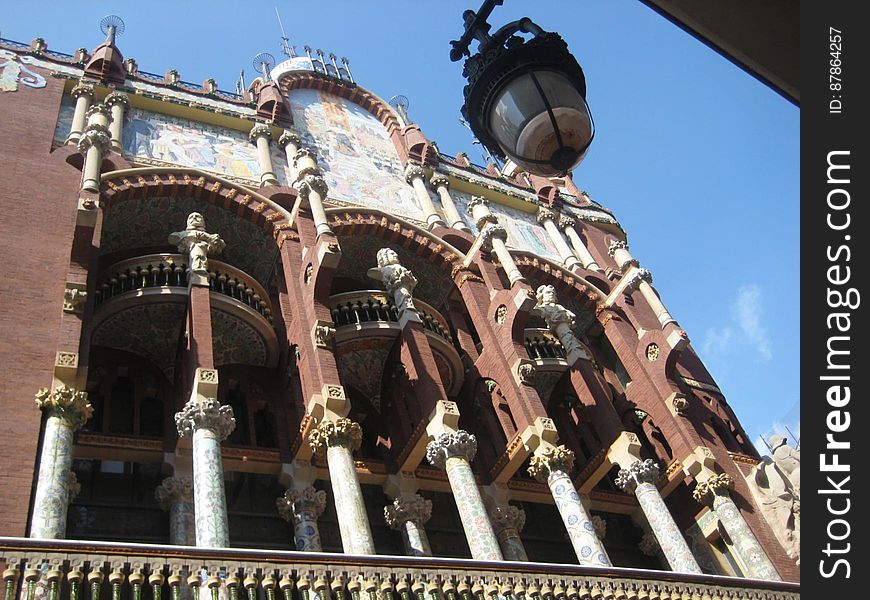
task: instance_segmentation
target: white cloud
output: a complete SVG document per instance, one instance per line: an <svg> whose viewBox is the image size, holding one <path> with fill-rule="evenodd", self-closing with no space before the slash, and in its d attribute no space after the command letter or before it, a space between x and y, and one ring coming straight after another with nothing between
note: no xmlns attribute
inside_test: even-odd
<svg viewBox="0 0 870 600"><path fill-rule="evenodd" d="M733 329L727 326L722 328L711 327L706 330L704 340L701 345L702 356L715 354L720 355L727 353L731 341L733 337Z"/></svg>
<svg viewBox="0 0 870 600"><path fill-rule="evenodd" d="M737 298L732 308L741 331L748 340L752 342L762 357L768 360L772 358L772 352L770 340L766 329L762 324L761 290L757 284L739 287Z"/></svg>
<svg viewBox="0 0 870 600"><path fill-rule="evenodd" d="M799 444L800 438L800 420L792 423L786 423L776 422L765 432L761 434L753 441L756 448L761 455L771 455L765 442L770 439L771 436L777 434L786 437L788 445L795 447Z"/></svg>

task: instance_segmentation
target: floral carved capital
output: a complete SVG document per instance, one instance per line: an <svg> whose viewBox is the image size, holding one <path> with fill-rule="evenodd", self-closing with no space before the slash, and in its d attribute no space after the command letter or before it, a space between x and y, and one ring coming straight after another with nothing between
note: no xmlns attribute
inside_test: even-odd
<svg viewBox="0 0 870 600"><path fill-rule="evenodd" d="M392 504L384 507L384 518L386 523L393 529L402 530L407 522L411 521L420 526L424 525L428 521L431 516L432 510L432 501L424 498L418 494L414 494L413 496L401 498L396 498Z"/></svg>
<svg viewBox="0 0 870 600"><path fill-rule="evenodd" d="M286 521L291 522L299 515L304 514L309 515L315 519L319 518L325 510L327 501L327 495L325 491L318 491L310 485L301 490L291 489L286 491L284 495L276 499L276 505L279 515Z"/></svg>
<svg viewBox="0 0 870 600"><path fill-rule="evenodd" d="M693 497L696 501L707 504L711 503L716 495L724 495L730 490L734 488L734 480L728 473L721 473L697 484L693 493Z"/></svg>
<svg viewBox="0 0 870 600"><path fill-rule="evenodd" d="M181 502L190 504L194 502L193 482L191 477L168 477L162 481L160 485L155 489L155 498L158 502L163 510L170 510L171 505L177 503Z"/></svg>
<svg viewBox="0 0 870 600"><path fill-rule="evenodd" d="M445 432L436 437L436 439L428 444L426 450L426 457L429 463L439 468L445 468L447 459L455 457L464 459L469 462L473 460L477 450L477 442L475 436L463 430L459 430L455 432Z"/></svg>
<svg viewBox="0 0 870 600"><path fill-rule="evenodd" d="M528 472L535 479L542 482L546 482L551 473L560 471L566 473L570 471L574 463L575 457L573 452L563 445L557 446L549 446L545 449L539 451L532 455Z"/></svg>
<svg viewBox="0 0 870 600"><path fill-rule="evenodd" d="M222 442L235 429L235 420L231 406L223 406L216 398L207 398L201 402L191 398L175 416L175 423L180 437L191 436L196 429L211 429Z"/></svg>
<svg viewBox="0 0 870 600"><path fill-rule="evenodd" d="M628 493L633 493L641 483L647 483L656 484L660 476L659 468L655 461L651 459L642 460L638 460L634 462L626 468L620 470L615 480L616 485Z"/></svg>
<svg viewBox="0 0 870 600"><path fill-rule="evenodd" d="M342 418L337 420L323 421L310 433L309 444L316 455L323 454L328 447L344 447L354 451L358 450L362 441L362 433L360 425L347 418Z"/></svg>
<svg viewBox="0 0 870 600"><path fill-rule="evenodd" d="M524 510L518 507L510 505L493 507L489 512L492 522L495 527L497 534L500 530L509 529L513 529L519 532L524 528L526 520L526 515Z"/></svg>
<svg viewBox="0 0 870 600"><path fill-rule="evenodd" d="M56 416L66 421L69 426L75 430L84 425L93 413L93 408L87 398L87 392L80 391L60 383L54 390L42 388L36 392L35 400L39 408L47 411L50 416Z"/></svg>

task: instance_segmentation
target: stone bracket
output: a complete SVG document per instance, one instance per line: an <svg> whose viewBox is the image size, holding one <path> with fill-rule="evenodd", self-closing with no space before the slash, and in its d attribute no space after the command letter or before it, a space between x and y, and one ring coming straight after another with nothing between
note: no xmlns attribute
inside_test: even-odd
<svg viewBox="0 0 870 600"><path fill-rule="evenodd" d="M67 313L80 314L84 312L88 294L87 289L87 284L67 281L65 285L63 303L63 311Z"/></svg>
<svg viewBox="0 0 870 600"><path fill-rule="evenodd" d="M81 190L77 201L76 226L81 227L94 228L96 225L99 203L98 198L100 197L95 193Z"/></svg>
<svg viewBox="0 0 870 600"><path fill-rule="evenodd" d="M326 321L318 319L315 323L312 329L311 336L313 345L318 348L330 348L330 342L334 336L336 331L335 324L331 321Z"/></svg>
<svg viewBox="0 0 870 600"><path fill-rule="evenodd" d="M683 470L688 476L692 477L698 482L703 481L715 475L715 467L716 463L715 458L711 450L705 446L697 446L692 453L682 460Z"/></svg>
<svg viewBox="0 0 870 600"><path fill-rule="evenodd" d="M321 241L317 246L317 261L322 268L334 269L338 267L342 255L340 246L337 240L333 239Z"/></svg>
<svg viewBox="0 0 870 600"><path fill-rule="evenodd" d="M59 382L64 384L73 385L76 381L79 363L79 354L75 352L57 351L54 366L54 377L55 381L54 385Z"/></svg>
<svg viewBox="0 0 870 600"><path fill-rule="evenodd" d="M665 401L665 402L670 412L676 417L686 417L689 402L685 394L678 392L673 392Z"/></svg>

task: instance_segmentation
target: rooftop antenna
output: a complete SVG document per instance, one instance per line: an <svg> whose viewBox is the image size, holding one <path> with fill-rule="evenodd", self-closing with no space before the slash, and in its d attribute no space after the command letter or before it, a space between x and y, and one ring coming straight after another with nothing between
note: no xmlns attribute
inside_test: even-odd
<svg viewBox="0 0 870 600"><path fill-rule="evenodd" d="M407 97L403 95L395 95L390 99L389 104L395 108L402 118L405 124L407 125L411 123L411 121L408 113L409 101Z"/></svg>
<svg viewBox="0 0 870 600"><path fill-rule="evenodd" d="M286 35L280 15L277 6L274 6L275 10L282 36L281 39L281 49L283 54L289 58L296 58L295 46L291 46L289 43L289 39Z"/></svg>
<svg viewBox="0 0 870 600"><path fill-rule="evenodd" d="M262 75L264 83L270 81L270 70L275 64L275 59L273 55L265 52L261 52L254 57L252 62L255 69L258 69Z"/></svg>
<svg viewBox="0 0 870 600"><path fill-rule="evenodd" d="M794 440L795 446L795 450L799 450L800 448L800 438L793 433L790 428L786 425L785 428L791 437L792 440Z"/></svg>
<svg viewBox="0 0 870 600"><path fill-rule="evenodd" d="M117 15L105 15L100 22L100 29L106 36L106 44L110 45L114 45L116 37L122 35L125 30L125 25L123 20Z"/></svg>

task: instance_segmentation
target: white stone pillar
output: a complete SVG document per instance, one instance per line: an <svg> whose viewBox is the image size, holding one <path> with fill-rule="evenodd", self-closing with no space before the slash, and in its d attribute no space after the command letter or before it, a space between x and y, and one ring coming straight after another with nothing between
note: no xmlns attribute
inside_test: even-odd
<svg viewBox="0 0 870 600"><path fill-rule="evenodd" d="M629 251L628 245L625 241L612 239L608 247L608 255L614 259L619 269L622 273L626 273L632 266L639 267L639 262L633 257Z"/></svg>
<svg viewBox="0 0 870 600"><path fill-rule="evenodd" d="M734 486L734 480L726 473L722 473L698 482L692 496L698 501L712 508L731 540L738 554L749 571L749 576L760 579L778 581L782 580L772 563L731 498L729 492Z"/></svg>
<svg viewBox="0 0 870 600"><path fill-rule="evenodd" d="M61 539L65 537L68 504L77 493L75 477L71 470L73 455L73 433L90 418L93 410L87 399L87 394L61 384L51 390L44 388L39 390L35 396L38 407L46 412L48 417L46 421L40 458L37 483L29 537L41 539Z"/></svg>
<svg viewBox="0 0 870 600"><path fill-rule="evenodd" d="M236 427L231 406L222 406L215 398L191 398L175 416L175 423L180 437L192 437L194 496L196 527L196 541L198 547L220 548L229 546L229 539L223 471L220 445Z"/></svg>
<svg viewBox="0 0 870 600"><path fill-rule="evenodd" d="M639 290L650 307L656 315L660 324L663 328L670 323L676 323L676 321L669 313L652 287L652 274L646 269L637 268L627 275L628 278L625 289L629 294L636 289Z"/></svg>
<svg viewBox="0 0 870 600"><path fill-rule="evenodd" d="M302 551L321 552L322 548L318 524L318 520L325 510L327 498L326 492L317 490L311 486L306 486L300 490L294 489L287 490L284 495L276 499L276 505L280 516L289 523L292 523L296 550Z"/></svg>
<svg viewBox="0 0 870 600"><path fill-rule="evenodd" d="M432 508L432 502L417 494L396 498L393 503L384 507L384 520L392 528L401 532L404 545L407 555L412 556L432 556L432 552L424 526L431 516Z"/></svg>
<svg viewBox="0 0 870 600"><path fill-rule="evenodd" d="M258 161L261 169L260 186L278 185L278 181L273 167L270 150L270 141L272 137L271 128L267 125L263 123L257 123L252 128L249 135L249 140L257 147Z"/></svg>
<svg viewBox="0 0 870 600"><path fill-rule="evenodd" d="M434 466L446 470L451 489L459 512L472 557L477 560L502 561L503 557L470 465L476 453L477 445L475 436L463 430L452 432L444 432L427 445L426 454L427 460Z"/></svg>
<svg viewBox="0 0 870 600"><path fill-rule="evenodd" d="M554 244L561 259L566 268L573 271L577 267L582 266L581 262L573 253L555 222L556 214L544 207L540 207L537 216L538 223L542 225L547 232L550 238Z"/></svg>
<svg viewBox="0 0 870 600"><path fill-rule="evenodd" d="M337 420L323 421L309 435L309 444L316 455L326 454L343 549L346 554L367 555L375 555L375 548L352 453L360 447L362 439L362 431L358 424L345 417Z"/></svg>
<svg viewBox="0 0 870 600"><path fill-rule="evenodd" d="M168 477L162 481L155 491L155 497L162 509L169 512L170 524L170 544L177 545L196 546L196 531L193 482L191 477Z"/></svg>
<svg viewBox="0 0 870 600"><path fill-rule="evenodd" d="M307 148L298 148L294 155L293 164L296 174L294 186L311 212L315 225L317 235L332 232L328 225L323 203L327 193L328 187L316 162L315 154Z"/></svg>
<svg viewBox="0 0 870 600"><path fill-rule="evenodd" d="M290 173L290 180L295 182L296 176L296 169L294 163L294 158L296 153L302 146L301 139L295 133L285 130L278 140L278 146L285 152Z"/></svg>
<svg viewBox="0 0 870 600"><path fill-rule="evenodd" d="M471 233L471 229L466 225L459 213L449 191L449 179L445 176L441 174L435 173L430 180L430 183L435 189L440 198L443 210L450 224L451 228L458 229L466 232Z"/></svg>
<svg viewBox="0 0 870 600"><path fill-rule="evenodd" d="M688 546L658 490L656 483L659 478L659 468L652 459L643 460L637 459L626 465L622 465L616 479L616 485L628 493L633 493L636 497L661 551L673 571L702 574L701 569Z"/></svg>
<svg viewBox="0 0 870 600"><path fill-rule="evenodd" d="M125 112L130 106L129 98L125 93L114 91L105 98L104 104L110 108L111 114L111 120L109 125L109 129L111 137L111 150L121 155L123 145L123 128Z"/></svg>
<svg viewBox="0 0 870 600"><path fill-rule="evenodd" d="M428 229L430 230L437 226L447 227L447 225L438 213L426 187L424 180L425 172L421 165L412 163L408 163L405 170L405 176L406 182L414 188L417 199L423 212L423 217Z"/></svg>
<svg viewBox="0 0 870 600"><path fill-rule="evenodd" d="M83 177L82 190L98 193L100 184L100 172L102 160L110 146L111 136L108 126L111 117L105 105L98 104L89 108L86 114L87 118L87 125L77 144L79 151L84 154Z"/></svg>
<svg viewBox="0 0 870 600"><path fill-rule="evenodd" d="M86 114L95 98L95 93L92 85L80 82L71 89L71 95L76 101L70 132L66 139L66 144L70 144L77 145L86 125Z"/></svg>
<svg viewBox="0 0 870 600"><path fill-rule="evenodd" d="M499 224L497 219L488 208L488 202L483 196L475 196L469 203L469 211L478 228L483 241L483 249L494 253L505 271L511 286L520 281L525 282L506 246L507 232L505 228Z"/></svg>
<svg viewBox="0 0 870 600"><path fill-rule="evenodd" d="M600 272L604 271L597 263L580 236L576 229L576 221L573 217L562 215L559 220L559 226L565 233L574 251L575 255L579 258L584 269Z"/></svg>
<svg viewBox="0 0 870 600"><path fill-rule="evenodd" d="M580 564L584 566L611 566L611 562L602 543L596 533L594 524L585 507L568 473L574 461L574 453L562 445L558 446L542 444L531 458L528 472L537 480L548 484Z"/></svg>
<svg viewBox="0 0 870 600"><path fill-rule="evenodd" d="M505 560L527 562L528 557L519 534L525 525L526 517L524 510L515 506L507 505L493 506L489 511L490 518L503 555Z"/></svg>

